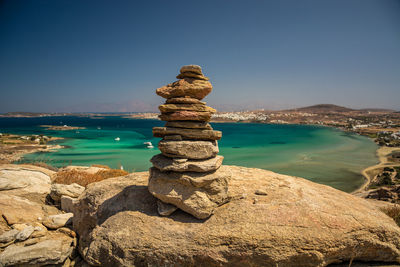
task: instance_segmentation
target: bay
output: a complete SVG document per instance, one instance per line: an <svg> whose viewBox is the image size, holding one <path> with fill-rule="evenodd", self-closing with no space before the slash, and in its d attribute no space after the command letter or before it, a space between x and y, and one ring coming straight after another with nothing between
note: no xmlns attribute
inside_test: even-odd
<svg viewBox="0 0 400 267"><path fill-rule="evenodd" d="M344 132L333 128L307 125L289 125L242 123L212 123L214 129L223 131L223 138L219 141L220 153L225 157L224 164L267 169L284 174L301 177L345 191L350 192L361 186L364 180L360 173L362 169L374 164L378 161L375 152L377 148L376 144L366 137ZM59 117L13 118L0 118L0 132L6 132L20 134L41 134L62 137L66 139L57 142L68 147L55 152L27 154L21 162L42 161L55 166L103 164L115 168L123 167L127 171L145 171L151 166L149 159L158 152L157 145L159 138L152 137L152 127L165 125L162 121L154 120L130 119L119 116L108 116L101 118L97 118L81 116L61 116ZM67 131L52 131L38 126L43 125L66 125L87 127L87 129ZM143 142L152 142L155 148L149 149ZM114 140L118 137L119 141Z"/></svg>

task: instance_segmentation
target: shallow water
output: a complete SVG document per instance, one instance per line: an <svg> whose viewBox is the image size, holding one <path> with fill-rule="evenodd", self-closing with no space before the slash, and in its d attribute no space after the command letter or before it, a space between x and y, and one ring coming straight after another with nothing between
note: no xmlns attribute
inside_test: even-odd
<svg viewBox="0 0 400 267"><path fill-rule="evenodd" d="M219 141L220 153L225 157L224 164L262 168L285 174L302 177L313 181L331 186L344 191L350 192L362 185L363 181L360 171L366 167L374 164L378 161L375 155L377 147L372 141L364 137L326 127L298 125L251 124L236 123L213 123L213 128L223 132L223 138ZM7 132L21 134L42 134L63 137L67 139L58 142L69 147L56 152L28 154L24 159L25 162L34 161L44 161L58 167L70 164L79 165L104 164L116 168L123 166L126 171L141 171L146 170L151 166L149 159L159 152L156 145L159 139L152 137L152 126L163 126L163 122L155 120L141 120L125 119L119 116L94 119L87 117L72 117L12 118L0 118L0 132ZM88 128L83 130L61 131L50 131L40 127L41 124L83 126ZM156 148L150 150L142 143L151 141ZM114 141L116 137L120 137L120 141Z"/></svg>

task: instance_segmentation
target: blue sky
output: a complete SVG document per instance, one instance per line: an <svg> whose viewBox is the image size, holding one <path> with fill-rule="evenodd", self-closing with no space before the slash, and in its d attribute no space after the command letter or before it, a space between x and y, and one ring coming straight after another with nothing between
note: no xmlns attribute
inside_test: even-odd
<svg viewBox="0 0 400 267"><path fill-rule="evenodd" d="M274 109L305 106L322 103L331 103L356 108L378 107L400 110L400 1L388 0L327 0L225 1L221 0L199 1L138 1L4 0L0 2L0 112L21 111L47 112L114 111L154 111L163 100L154 93L156 88L174 81L180 67L186 64L200 64L214 86L214 91L204 100L219 110L236 110L261 108Z"/></svg>

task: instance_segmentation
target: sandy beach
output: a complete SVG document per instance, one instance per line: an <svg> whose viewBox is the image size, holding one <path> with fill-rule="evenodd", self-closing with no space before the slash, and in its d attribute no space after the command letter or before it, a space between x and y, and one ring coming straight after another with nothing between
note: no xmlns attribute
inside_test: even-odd
<svg viewBox="0 0 400 267"><path fill-rule="evenodd" d="M353 194L361 192L366 190L374 178L382 168L387 167L400 166L400 162L391 162L389 159L389 155L394 152L400 151L400 147L389 147L383 146L378 148L376 153L379 160L379 163L375 165L368 167L361 172L361 173L365 178L366 179L364 183L360 188L353 192Z"/></svg>

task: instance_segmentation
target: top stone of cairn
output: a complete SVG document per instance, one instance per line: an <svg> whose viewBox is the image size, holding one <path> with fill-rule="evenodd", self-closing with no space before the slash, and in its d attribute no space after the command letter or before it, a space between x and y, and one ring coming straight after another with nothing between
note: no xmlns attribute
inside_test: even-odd
<svg viewBox="0 0 400 267"><path fill-rule="evenodd" d="M187 78L191 78L203 80L208 81L209 79L203 75L201 67L197 65L184 65L180 70L180 74L176 77L179 79Z"/></svg>
<svg viewBox="0 0 400 267"><path fill-rule="evenodd" d="M203 75L202 70L202 68L198 65L186 65L182 67L181 66L180 73L191 72L201 75Z"/></svg>

